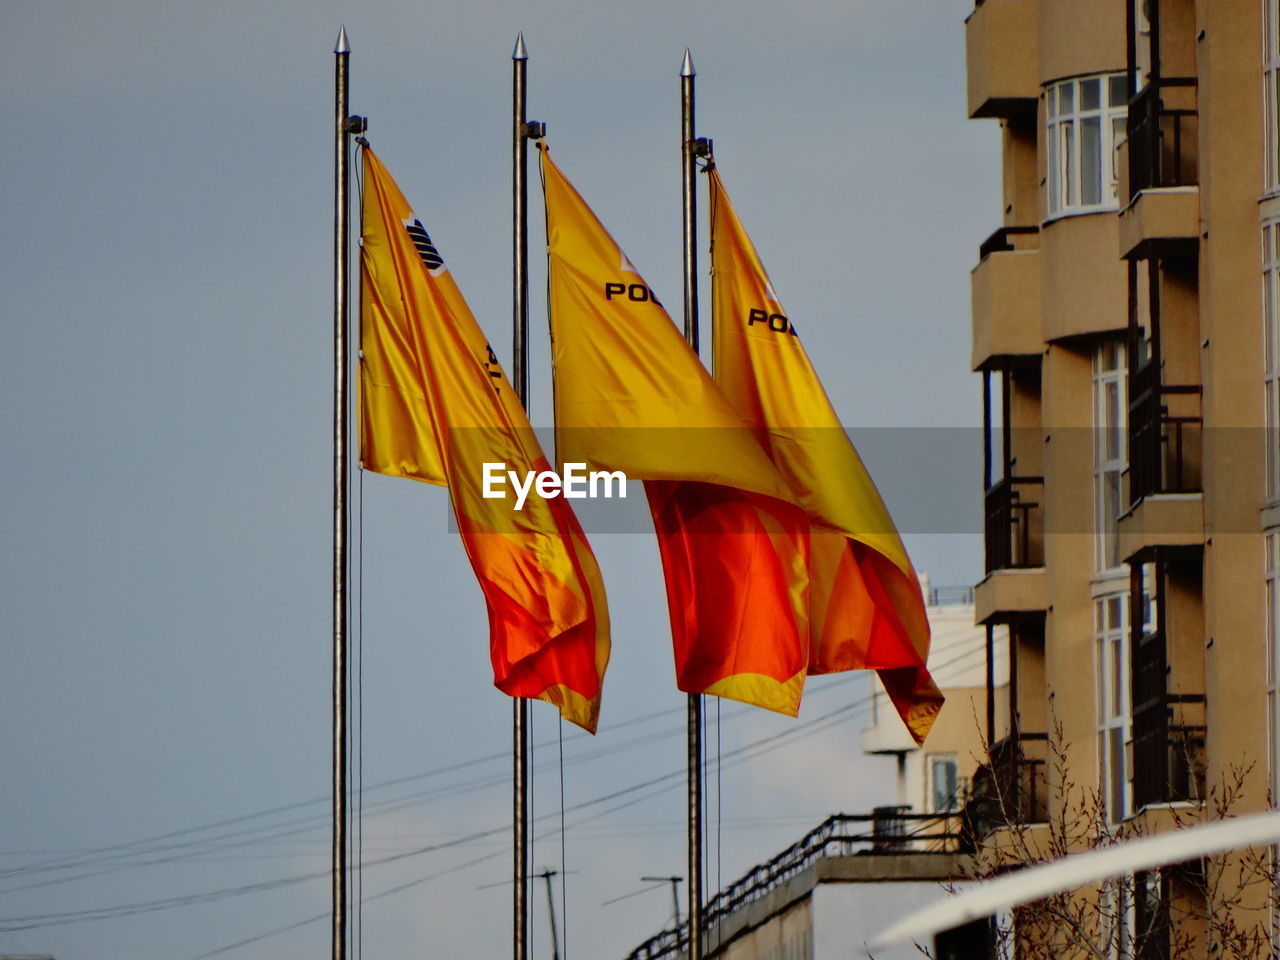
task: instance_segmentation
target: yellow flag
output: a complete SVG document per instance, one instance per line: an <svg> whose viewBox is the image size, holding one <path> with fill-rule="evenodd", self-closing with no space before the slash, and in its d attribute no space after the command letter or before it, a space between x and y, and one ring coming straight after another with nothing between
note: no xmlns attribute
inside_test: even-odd
<svg viewBox="0 0 1280 960"><path fill-rule="evenodd" d="M715 378L732 407L755 429L757 436L810 518L810 623L811 633L810 674L879 667L885 687L915 739L922 743L943 700L926 669L930 632L918 579L882 499L837 416L755 250L729 202L715 168L710 170Z"/></svg>
<svg viewBox="0 0 1280 960"><path fill-rule="evenodd" d="M571 509L561 498L544 499L533 491L517 511L513 498L486 497L484 463L500 464L520 477L550 469L519 401L429 236L373 151L363 148L365 183L361 246L360 450L364 469L447 486L460 535L487 602L495 684L508 695L544 699L558 706L563 717L594 733L602 681L609 654L609 625L603 587L595 559Z"/></svg>
<svg viewBox="0 0 1280 960"><path fill-rule="evenodd" d="M546 203L558 459L584 462L644 480L662 555L680 690L728 697L794 715L798 709L807 658L807 522L786 483L686 342L651 289L543 148L542 167Z"/></svg>

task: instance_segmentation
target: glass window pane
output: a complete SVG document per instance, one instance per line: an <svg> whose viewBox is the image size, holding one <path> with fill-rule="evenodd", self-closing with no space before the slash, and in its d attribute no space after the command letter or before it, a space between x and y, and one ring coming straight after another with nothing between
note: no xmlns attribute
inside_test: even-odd
<svg viewBox="0 0 1280 960"><path fill-rule="evenodd" d="M1080 110L1095 110L1101 107L1101 81L1095 78L1080 81Z"/></svg>
<svg viewBox="0 0 1280 960"><path fill-rule="evenodd" d="M1056 125L1051 125L1048 129L1047 141L1048 145L1048 210L1051 215L1058 212L1061 207L1061 200L1060 187L1061 181L1058 142L1059 133Z"/></svg>
<svg viewBox="0 0 1280 960"><path fill-rule="evenodd" d="M1263 7L1264 60L1270 60L1274 57L1275 43L1273 32L1274 0L1264 0Z"/></svg>
<svg viewBox="0 0 1280 960"><path fill-rule="evenodd" d="M1268 270L1264 275L1264 335L1265 339L1264 352L1265 362L1268 374L1274 374L1276 367L1275 341L1276 337L1276 274L1274 270Z"/></svg>
<svg viewBox="0 0 1280 960"><path fill-rule="evenodd" d="M1118 519L1120 511L1120 473L1116 471L1108 471L1104 478L1104 525L1105 563L1107 570L1120 566L1121 558L1119 554L1118 527Z"/></svg>
<svg viewBox="0 0 1280 960"><path fill-rule="evenodd" d="M1123 598L1119 597L1115 597L1108 600L1108 627L1113 630L1120 629L1122 625L1123 602Z"/></svg>
<svg viewBox="0 0 1280 960"><path fill-rule="evenodd" d="M1120 160L1119 147L1127 141L1126 119L1122 116L1112 117L1112 141L1109 147L1110 159L1111 190L1113 199L1118 197L1120 170L1119 166Z"/></svg>
<svg viewBox="0 0 1280 960"><path fill-rule="evenodd" d="M1110 106L1121 106L1127 104L1127 76L1122 74L1113 76L1109 79L1109 93L1108 100Z"/></svg>
<svg viewBox="0 0 1280 960"><path fill-rule="evenodd" d="M1117 822L1125 816L1124 800L1126 775L1124 767L1124 734L1120 728L1114 728L1109 731L1110 777L1109 813L1113 822Z"/></svg>
<svg viewBox="0 0 1280 960"><path fill-rule="evenodd" d="M1280 176L1277 170L1277 145L1280 134L1278 127L1280 123L1280 69L1273 71L1272 84L1268 84L1268 90L1270 102L1270 108L1267 113L1267 121L1271 128L1271 134L1269 138L1269 150L1273 181L1271 186L1275 187Z"/></svg>
<svg viewBox="0 0 1280 960"><path fill-rule="evenodd" d="M1121 653L1121 643L1117 640L1111 640L1108 645L1111 649L1111 695L1109 710L1111 718L1119 718L1123 716L1124 709L1123 686L1121 680L1124 675Z"/></svg>
<svg viewBox="0 0 1280 960"><path fill-rule="evenodd" d="M1047 93L1046 116L1051 119L1057 116L1057 87L1049 87Z"/></svg>
<svg viewBox="0 0 1280 960"><path fill-rule="evenodd" d="M1120 458L1120 425L1119 383L1113 380L1104 385L1104 456L1106 460L1114 462Z"/></svg>
<svg viewBox="0 0 1280 960"><path fill-rule="evenodd" d="M1081 184L1081 203L1085 205L1101 204L1102 196L1101 120L1097 117L1083 119L1080 124Z"/></svg>
<svg viewBox="0 0 1280 960"><path fill-rule="evenodd" d="M1277 14L1277 3L1273 0L1265 0L1264 9L1266 11L1267 23L1265 34L1266 39L1268 59L1274 60L1280 47L1280 31L1278 31Z"/></svg>
<svg viewBox="0 0 1280 960"><path fill-rule="evenodd" d="M1076 185L1077 177L1077 168L1074 124L1070 121L1066 121L1061 125L1062 133L1062 151L1065 161L1064 168L1064 202L1068 205L1079 202Z"/></svg>
<svg viewBox="0 0 1280 960"><path fill-rule="evenodd" d="M1276 120L1273 102L1273 87L1268 78L1264 83L1264 183L1268 189L1276 187Z"/></svg>
<svg viewBox="0 0 1280 960"><path fill-rule="evenodd" d="M1071 80L1059 86L1059 109L1061 114L1065 115L1074 111L1074 84Z"/></svg>
<svg viewBox="0 0 1280 960"><path fill-rule="evenodd" d="M1270 400L1268 406L1270 428L1267 433L1268 454L1273 465L1273 476L1280 477L1280 433L1275 426L1280 423L1280 389L1277 389L1276 381L1270 381Z"/></svg>

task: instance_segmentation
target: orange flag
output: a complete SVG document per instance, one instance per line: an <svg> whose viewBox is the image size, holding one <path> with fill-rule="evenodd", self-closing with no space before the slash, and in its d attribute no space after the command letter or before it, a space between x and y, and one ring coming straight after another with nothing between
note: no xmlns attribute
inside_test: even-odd
<svg viewBox="0 0 1280 960"><path fill-rule="evenodd" d="M496 686L508 695L543 699L557 705L563 717L594 733L598 717L601 685L609 654L609 622L602 581L592 553L575 516L562 498L545 499L532 492L517 510L512 498L486 496L484 464L500 464L521 476L550 469L522 407L432 241L380 161L367 146L363 150L365 182L361 248L360 444L362 467L372 471L447 486L461 538L488 604L491 656Z"/></svg>
<svg viewBox="0 0 1280 960"><path fill-rule="evenodd" d="M944 699L926 669L931 633L917 576L882 499L839 420L747 234L730 205L715 167L710 170L715 377L729 403L750 425L810 518L810 674L876 667L885 689L916 741L922 743Z"/></svg>
<svg viewBox="0 0 1280 960"><path fill-rule="evenodd" d="M558 460L582 462L644 480L662 556L675 651L677 685L682 691L725 696L794 716L798 709L807 663L807 521L783 478L728 403L641 276L543 148L542 167L546 204Z"/></svg>

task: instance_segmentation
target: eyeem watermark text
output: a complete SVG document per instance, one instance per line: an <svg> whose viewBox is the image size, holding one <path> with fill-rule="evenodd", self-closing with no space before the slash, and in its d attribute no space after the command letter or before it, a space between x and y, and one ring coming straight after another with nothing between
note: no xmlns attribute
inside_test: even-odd
<svg viewBox="0 0 1280 960"><path fill-rule="evenodd" d="M483 497L490 499L504 499L508 496L504 486L509 482L516 495L514 510L522 510L529 493L534 489L542 499L552 499L559 496L569 499L626 498L626 475L621 471L587 471L585 462L566 462L563 466L563 474L559 475L552 471L527 471L522 480L516 471L508 470L506 462L484 462L483 467Z"/></svg>

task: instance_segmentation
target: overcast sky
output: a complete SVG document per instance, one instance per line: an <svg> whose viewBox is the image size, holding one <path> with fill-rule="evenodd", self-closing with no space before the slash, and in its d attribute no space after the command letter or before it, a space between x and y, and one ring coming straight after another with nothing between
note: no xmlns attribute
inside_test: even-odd
<svg viewBox="0 0 1280 960"><path fill-rule="evenodd" d="M61 960L189 960L293 926L218 955L241 960L324 954L328 892L332 134L332 47L341 22L351 34L352 111L370 117L369 137L432 235L504 363L510 344L510 50L521 28L529 45L529 118L545 120L557 159L665 303L679 303L678 64L689 45L698 70L699 134L712 137L726 185L845 423L857 428L970 428L980 423L979 382L969 371L969 273L980 241L1000 223L997 128L964 119L963 2L903 3L893 0L595 3L222 2L82 4L20 0L5 5L0 73L4 214L0 262L6 296L0 404L3 668L0 672L0 953L51 953ZM509 941L509 900L508 868L510 702L491 687L484 602L447 519L444 491L373 475L356 486L362 497L365 859L402 858L368 868L363 881L366 903L361 929L368 958L502 956ZM640 875L684 872L682 778L683 750L683 697L674 690L665 604L652 536L616 533L593 538L609 590L615 641L598 738L564 729L568 955L618 959L670 919L670 893L661 889L609 907L603 901L641 888ZM829 814L893 801L892 764L858 754L865 676L814 680L798 722L724 705L721 752L795 729L772 750L723 768L710 859L713 888L779 851ZM895 515L951 491L945 519L911 524L907 548L937 584L979 579L980 473L976 434L877 430L866 459ZM549 419L539 195L533 199L533 420ZM535 817L559 810L558 724L550 707L535 704ZM905 436L932 436L974 452L906 470ZM538 823L534 866L560 868L556 817ZM536 889L535 956L549 956L542 889Z"/></svg>

